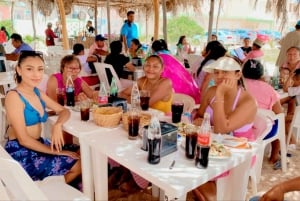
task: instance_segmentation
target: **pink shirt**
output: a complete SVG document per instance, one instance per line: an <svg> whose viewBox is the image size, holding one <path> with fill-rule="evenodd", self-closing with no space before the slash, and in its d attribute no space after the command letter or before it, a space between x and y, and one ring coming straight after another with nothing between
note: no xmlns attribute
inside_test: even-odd
<svg viewBox="0 0 300 201"><path fill-rule="evenodd" d="M272 110L273 105L278 101L280 100L280 98L276 91L274 90L272 86L265 82L259 80L245 79L246 90L254 97L257 102L259 108Z"/></svg>
<svg viewBox="0 0 300 201"><path fill-rule="evenodd" d="M251 50L247 55L245 59L243 60L244 62L248 60L249 59L262 59L260 58L264 56L264 54L260 49L258 50Z"/></svg>

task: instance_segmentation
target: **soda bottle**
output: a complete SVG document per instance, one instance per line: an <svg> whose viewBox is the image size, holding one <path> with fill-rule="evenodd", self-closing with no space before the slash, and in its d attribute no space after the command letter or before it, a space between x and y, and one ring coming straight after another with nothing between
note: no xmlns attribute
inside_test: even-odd
<svg viewBox="0 0 300 201"><path fill-rule="evenodd" d="M107 104L108 102L108 96L106 88L104 82L101 82L100 85L100 89L98 93L98 103L101 104Z"/></svg>
<svg viewBox="0 0 300 201"><path fill-rule="evenodd" d="M140 95L138 87L136 80L133 84L133 86L131 92L131 108L136 109L138 109L139 111L140 107Z"/></svg>
<svg viewBox="0 0 300 201"><path fill-rule="evenodd" d="M209 159L210 141L211 128L210 121L210 114L205 112L204 117L201 127L198 132L197 141L196 155L195 162L195 166L198 168L207 168Z"/></svg>
<svg viewBox="0 0 300 201"><path fill-rule="evenodd" d="M66 100L67 98L66 105L69 106L75 106L75 92L74 83L71 75L69 75L66 82Z"/></svg>
<svg viewBox="0 0 300 201"><path fill-rule="evenodd" d="M110 87L110 97L117 97L118 95L118 88L115 77L112 77L112 79Z"/></svg>
<svg viewBox="0 0 300 201"><path fill-rule="evenodd" d="M161 130L160 123L157 117L156 116L152 116L148 128L148 162L151 164L158 164L160 161L161 143Z"/></svg>

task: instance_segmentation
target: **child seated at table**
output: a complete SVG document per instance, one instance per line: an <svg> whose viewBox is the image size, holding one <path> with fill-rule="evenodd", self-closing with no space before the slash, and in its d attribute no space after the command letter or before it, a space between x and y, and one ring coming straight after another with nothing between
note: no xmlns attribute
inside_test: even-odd
<svg viewBox="0 0 300 201"><path fill-rule="evenodd" d="M244 63L242 71L247 91L254 97L257 102L258 107L263 109L272 110L276 114L283 113L282 109L279 96L272 86L271 86L263 80L264 67L260 61L254 59L250 59ZM274 164L274 168L278 169L281 165L281 162L279 160L279 155L280 147L279 140L272 141L272 148L271 155L269 159L269 163ZM277 133L278 127L278 120L275 120L272 129L268 135L263 140L273 137Z"/></svg>

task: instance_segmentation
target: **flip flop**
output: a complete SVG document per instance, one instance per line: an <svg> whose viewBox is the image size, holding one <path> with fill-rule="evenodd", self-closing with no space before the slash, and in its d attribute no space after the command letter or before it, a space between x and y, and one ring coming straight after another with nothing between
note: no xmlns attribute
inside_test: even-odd
<svg viewBox="0 0 300 201"><path fill-rule="evenodd" d="M280 158L279 160L276 161L273 165L273 169L275 170L282 169L281 162Z"/></svg>
<svg viewBox="0 0 300 201"><path fill-rule="evenodd" d="M286 156L288 157L292 157L292 154L291 153L287 153ZM281 152L278 153L281 155Z"/></svg>

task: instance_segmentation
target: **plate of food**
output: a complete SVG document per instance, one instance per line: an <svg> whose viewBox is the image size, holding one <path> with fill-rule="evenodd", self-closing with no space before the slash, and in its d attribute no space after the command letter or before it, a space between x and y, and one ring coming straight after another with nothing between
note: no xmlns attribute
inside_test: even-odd
<svg viewBox="0 0 300 201"><path fill-rule="evenodd" d="M229 149L224 146L224 144L220 143L215 142L217 141L213 141L210 148L209 154L209 158L212 159L227 159L231 157L231 153Z"/></svg>
<svg viewBox="0 0 300 201"><path fill-rule="evenodd" d="M222 141L222 143L226 146L231 148L246 149L251 148L251 146L248 142L247 138L240 137L236 137L230 136L232 137L225 137Z"/></svg>

